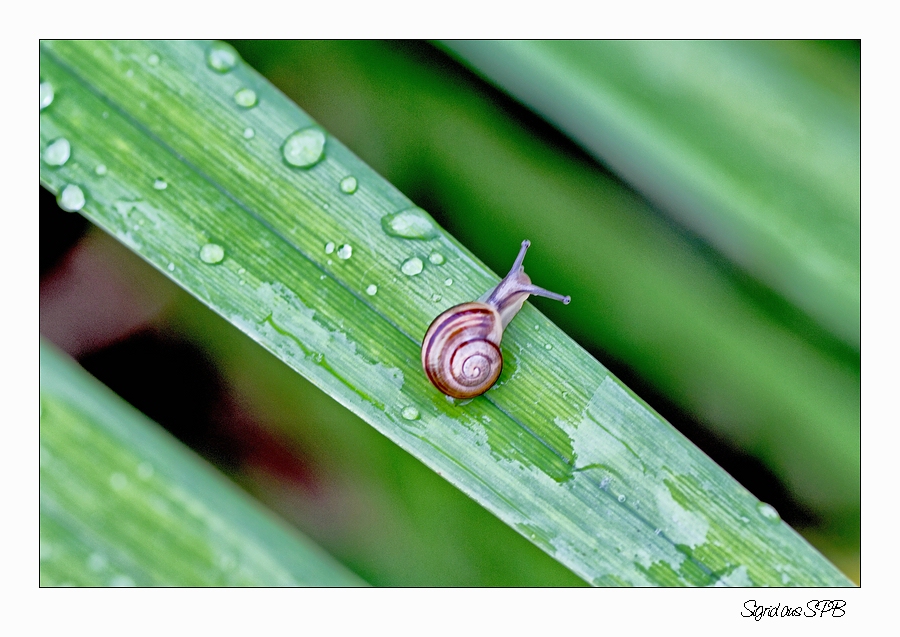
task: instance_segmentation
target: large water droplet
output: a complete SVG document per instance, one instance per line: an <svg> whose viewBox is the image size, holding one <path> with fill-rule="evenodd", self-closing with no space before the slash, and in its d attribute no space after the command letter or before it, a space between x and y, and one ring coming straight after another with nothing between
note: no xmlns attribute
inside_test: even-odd
<svg viewBox="0 0 900 637"><path fill-rule="evenodd" d="M296 131L287 138L282 147L282 152L285 162L292 166L306 168L313 166L323 158L326 135L322 130L313 127Z"/></svg>
<svg viewBox="0 0 900 637"><path fill-rule="evenodd" d="M412 208L399 212L386 215L381 219L382 227L386 233L392 236L409 239L427 240L438 236L439 232L432 222L425 216L425 212L418 208Z"/></svg>
<svg viewBox="0 0 900 637"><path fill-rule="evenodd" d="M366 292L369 296L373 296L377 293L378 289L376 285L372 284L371 284L366 287Z"/></svg>
<svg viewBox="0 0 900 637"><path fill-rule="evenodd" d="M40 82L40 110L42 110L51 104L54 98L54 91L52 85L48 82Z"/></svg>
<svg viewBox="0 0 900 637"><path fill-rule="evenodd" d="M148 64L152 66L156 66L160 63L160 58L158 54L153 53L148 56L147 60Z"/></svg>
<svg viewBox="0 0 900 637"><path fill-rule="evenodd" d="M240 88L234 95L235 102L240 106L244 108L252 108L257 104L258 100L256 92L249 88Z"/></svg>
<svg viewBox="0 0 900 637"><path fill-rule="evenodd" d="M417 275L423 271L424 267L422 260L417 257L413 257L406 260L401 267L401 272L409 276Z"/></svg>
<svg viewBox="0 0 900 637"><path fill-rule="evenodd" d="M767 503L761 502L757 504L757 510L761 517L768 523L773 524L779 523L781 519L776 509Z"/></svg>
<svg viewBox="0 0 900 637"><path fill-rule="evenodd" d="M334 252L336 246L334 242L327 242L325 245L324 250L326 254L330 254Z"/></svg>
<svg viewBox="0 0 900 637"><path fill-rule="evenodd" d="M347 176L341 180L340 185L340 190L347 194L351 194L355 193L358 187L358 183L357 179L353 176Z"/></svg>
<svg viewBox="0 0 900 637"><path fill-rule="evenodd" d="M103 176L107 174L108 170L107 166L104 164L99 164L95 169L95 173L99 176Z"/></svg>
<svg viewBox="0 0 900 637"><path fill-rule="evenodd" d="M337 255L340 259L345 260L351 258L352 254L352 248L349 244L345 244L339 247L337 251Z"/></svg>
<svg viewBox="0 0 900 637"><path fill-rule="evenodd" d="M432 252L429 256L429 260L432 264L437 265L441 265L446 261L443 255L437 252Z"/></svg>
<svg viewBox="0 0 900 637"><path fill-rule="evenodd" d="M410 421L419 419L420 415L418 409L413 406L406 406L401 412L401 416L406 420Z"/></svg>
<svg viewBox="0 0 900 637"><path fill-rule="evenodd" d="M255 136L255 132L253 128L249 127L245 128L245 129L243 133L243 137L246 139L250 139L254 137Z"/></svg>
<svg viewBox="0 0 900 637"><path fill-rule="evenodd" d="M216 264L221 262L224 258L224 248L218 244L208 243L201 247L199 254L200 258L204 263L211 264Z"/></svg>
<svg viewBox="0 0 900 637"><path fill-rule="evenodd" d="M160 178L158 178L154 181L153 188L157 190L165 190L168 185L166 181Z"/></svg>
<svg viewBox="0 0 900 637"><path fill-rule="evenodd" d="M548 351L553 349L553 348L552 344L548 343L546 344L545 345L545 349L548 350Z"/></svg>
<svg viewBox="0 0 900 637"><path fill-rule="evenodd" d="M238 60L238 54L230 45L220 42L216 42L208 49L206 57L207 65L213 70L219 73L226 73L233 69Z"/></svg>
<svg viewBox="0 0 900 637"><path fill-rule="evenodd" d="M76 212L81 210L85 204L85 195L79 186L73 184L69 184L62 189L57 199L59 207L65 211L70 212Z"/></svg>
<svg viewBox="0 0 900 637"><path fill-rule="evenodd" d="M43 161L47 164L53 166L62 166L67 162L71 154L71 147L69 141L64 138L59 138L48 145L42 156Z"/></svg>

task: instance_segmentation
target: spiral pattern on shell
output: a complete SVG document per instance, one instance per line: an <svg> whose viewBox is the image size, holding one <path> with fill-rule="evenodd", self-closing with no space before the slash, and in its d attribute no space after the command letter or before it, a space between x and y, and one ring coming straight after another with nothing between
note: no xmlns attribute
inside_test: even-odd
<svg viewBox="0 0 900 637"><path fill-rule="evenodd" d="M499 346L502 335L502 325L497 310L484 303L470 302L449 309L438 316L429 327L423 340L422 355L423 368L431 383L445 394L460 399L471 398L482 394L495 383L502 369L502 357Z"/></svg>

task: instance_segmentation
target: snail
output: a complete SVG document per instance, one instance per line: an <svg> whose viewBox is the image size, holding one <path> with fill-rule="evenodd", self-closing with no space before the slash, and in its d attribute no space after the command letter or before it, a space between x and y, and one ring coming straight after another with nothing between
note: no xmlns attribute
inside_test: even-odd
<svg viewBox="0 0 900 637"><path fill-rule="evenodd" d="M499 284L474 301L460 304L447 310L434 319L424 336L421 354L423 369L430 382L443 393L454 398L465 399L483 394L495 383L502 369L502 355L499 347L504 330L521 308L529 295L543 296L569 304L570 298L533 285L522 264L531 241L525 240L511 269Z"/></svg>

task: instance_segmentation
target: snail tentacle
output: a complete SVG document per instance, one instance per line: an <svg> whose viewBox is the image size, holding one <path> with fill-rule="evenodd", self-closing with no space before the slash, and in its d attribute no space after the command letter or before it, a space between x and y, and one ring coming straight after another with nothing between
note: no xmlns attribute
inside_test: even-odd
<svg viewBox="0 0 900 637"><path fill-rule="evenodd" d="M429 381L444 394L457 398L470 398L484 393L495 383L502 369L502 357L500 346L503 330L520 310L529 295L546 297L569 304L570 297L549 291L532 284L522 265L531 241L525 240L509 272L497 286L489 290L476 301L461 304L445 311L434 320L426 332L422 347L422 364Z"/></svg>

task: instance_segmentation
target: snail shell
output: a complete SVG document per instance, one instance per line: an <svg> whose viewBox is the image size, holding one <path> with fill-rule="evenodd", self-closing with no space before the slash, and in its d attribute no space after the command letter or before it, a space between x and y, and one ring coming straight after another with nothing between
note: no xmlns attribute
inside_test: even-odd
<svg viewBox="0 0 900 637"><path fill-rule="evenodd" d="M485 392L495 383L502 370L502 356L500 347L503 331L519 311L530 294L551 298L569 304L570 297L547 291L532 284L522 265L530 241L525 240L509 273L496 287L489 290L478 300L457 305L440 314L432 323L424 336L421 355L423 368L430 382L445 395L460 399L472 398Z"/></svg>

